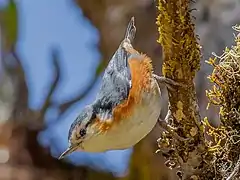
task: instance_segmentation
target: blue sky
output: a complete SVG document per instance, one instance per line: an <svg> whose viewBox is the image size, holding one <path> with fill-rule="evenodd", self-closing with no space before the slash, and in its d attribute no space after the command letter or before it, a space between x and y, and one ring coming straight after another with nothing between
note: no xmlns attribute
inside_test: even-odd
<svg viewBox="0 0 240 180"><path fill-rule="evenodd" d="M52 69L50 51L53 46L60 48L61 52L60 56L63 78L54 95L54 101L61 102L72 96L83 89L93 75L101 57L100 52L93 46L99 41L98 31L92 26L88 20L84 18L79 8L70 0L16 0L20 13L19 41L17 45L17 49L20 55L27 77L27 82L30 94L29 106L34 109L40 108L46 95L44 91L47 92L49 85L52 81L54 76ZM39 140L43 146L50 146L52 155L56 158L67 146L67 139L68 129L71 123L85 105L89 103L94 99L99 86L100 78L97 85L89 95L80 102L74 105L62 119L57 119L55 124L39 135ZM132 149L120 151L111 151L99 154L79 153L74 153L67 158L71 162L80 165L86 165L111 172L118 176L124 173L128 166L128 162ZM46 122L53 120L57 112L57 109L50 109L46 116Z"/></svg>

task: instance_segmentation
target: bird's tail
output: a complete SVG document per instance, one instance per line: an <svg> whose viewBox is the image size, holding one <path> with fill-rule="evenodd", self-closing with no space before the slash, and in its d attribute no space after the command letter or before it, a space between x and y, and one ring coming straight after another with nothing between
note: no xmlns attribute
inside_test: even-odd
<svg viewBox="0 0 240 180"><path fill-rule="evenodd" d="M136 29L134 17L132 17L128 24L125 35L125 39L129 39L132 44L133 39L134 40L136 32Z"/></svg>
<svg viewBox="0 0 240 180"><path fill-rule="evenodd" d="M118 48L114 54L112 58L109 63L108 68L107 66L106 71L112 71L112 70L114 67L117 71L122 73L122 71L126 70L126 67L128 67L128 57L132 54L127 50L129 49L133 49L132 44L135 37L136 31L135 22L134 17L132 17L127 26L124 39L123 39ZM129 72L124 76L128 76L129 79L130 73L131 72ZM129 69L128 71L130 71Z"/></svg>

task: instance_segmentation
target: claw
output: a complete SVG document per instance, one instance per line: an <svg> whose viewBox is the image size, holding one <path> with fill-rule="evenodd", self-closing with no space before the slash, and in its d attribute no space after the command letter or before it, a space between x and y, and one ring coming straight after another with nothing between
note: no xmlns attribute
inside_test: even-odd
<svg viewBox="0 0 240 180"><path fill-rule="evenodd" d="M170 90L174 90L174 88L170 86L176 86L187 87L187 85L180 83L177 82L171 79L167 78L163 76L159 76L155 74L153 74L153 77L161 83L165 83Z"/></svg>

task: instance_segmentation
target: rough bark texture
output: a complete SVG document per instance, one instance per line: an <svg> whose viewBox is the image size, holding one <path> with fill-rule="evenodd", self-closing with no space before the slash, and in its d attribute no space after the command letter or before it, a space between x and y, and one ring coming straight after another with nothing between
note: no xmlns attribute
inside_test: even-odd
<svg viewBox="0 0 240 180"><path fill-rule="evenodd" d="M200 119L200 114L197 101L195 86L193 80L200 66L200 47L197 41L197 38L194 32L195 28L191 20L189 8L190 4L190 0L159 0L158 8L159 12L157 23L160 36L158 42L162 45L164 53L163 75L185 85L176 87L172 90L169 89L169 93L170 110L166 120L176 134L181 137L180 139L170 138L167 135L163 134L159 141L160 150L167 158L167 164L170 168L174 168L178 169L177 175L182 179L189 179L193 178L204 179L208 179L212 177L203 176L203 172L208 168L209 157L207 155L207 147L206 147Z"/></svg>

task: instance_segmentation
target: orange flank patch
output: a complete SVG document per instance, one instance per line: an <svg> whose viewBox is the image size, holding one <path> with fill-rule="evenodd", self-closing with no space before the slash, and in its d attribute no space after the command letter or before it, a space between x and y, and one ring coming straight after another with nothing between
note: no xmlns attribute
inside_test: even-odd
<svg viewBox="0 0 240 180"><path fill-rule="evenodd" d="M95 124L98 128L99 130L100 128L101 132L105 132L111 127L113 123L111 122L113 122L112 119L107 119L109 120L102 121L97 117L95 120Z"/></svg>
<svg viewBox="0 0 240 180"><path fill-rule="evenodd" d="M112 120L101 122L101 120L97 119L96 123L102 131L103 132L107 131L113 124L118 123L122 120L123 120L129 117L133 112L135 104L136 105L140 103L141 103L142 97L142 93L143 91L148 92L151 90L150 87L151 86L152 70L153 70L151 60L150 58L143 54L142 54L138 56L140 57L129 59L128 62L130 67L132 82L132 87L130 90L128 98L114 109L113 111L113 115L114 119Z"/></svg>

